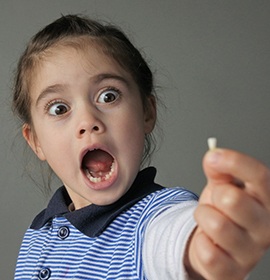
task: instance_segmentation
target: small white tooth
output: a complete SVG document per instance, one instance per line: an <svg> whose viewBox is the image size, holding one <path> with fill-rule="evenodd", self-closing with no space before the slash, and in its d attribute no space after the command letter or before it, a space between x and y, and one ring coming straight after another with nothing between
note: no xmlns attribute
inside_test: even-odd
<svg viewBox="0 0 270 280"><path fill-rule="evenodd" d="M208 143L209 150L214 150L217 146L217 139L213 137L210 138L209 137L207 141Z"/></svg>
<svg viewBox="0 0 270 280"><path fill-rule="evenodd" d="M96 183L97 183L101 182L101 178L100 177L96 178L92 177L90 178L89 178L91 182Z"/></svg>
<svg viewBox="0 0 270 280"><path fill-rule="evenodd" d="M115 172L114 171L114 161L111 166L110 174L111 173Z"/></svg>
<svg viewBox="0 0 270 280"><path fill-rule="evenodd" d="M92 176L88 169L86 169L86 175L88 179L92 182L93 182L97 181L95 179L97 178L93 177Z"/></svg>

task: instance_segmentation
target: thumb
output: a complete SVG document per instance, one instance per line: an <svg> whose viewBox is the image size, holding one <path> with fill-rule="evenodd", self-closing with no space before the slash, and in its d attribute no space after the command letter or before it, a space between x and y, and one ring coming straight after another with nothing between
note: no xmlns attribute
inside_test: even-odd
<svg viewBox="0 0 270 280"><path fill-rule="evenodd" d="M217 149L211 150L206 153L203 159L203 169L206 177L207 183L200 197L200 203L205 204L212 204L212 195L214 188L215 188L219 185L227 184L232 182L234 180L233 176L228 173L224 172L223 168L222 170L222 165L224 150L223 150L219 148Z"/></svg>
<svg viewBox="0 0 270 280"><path fill-rule="evenodd" d="M208 151L205 155L203 159L203 168L207 181L208 184L212 184L217 185L227 183L231 183L234 178L224 167L224 159L226 151L222 149L218 148L216 148L216 149Z"/></svg>

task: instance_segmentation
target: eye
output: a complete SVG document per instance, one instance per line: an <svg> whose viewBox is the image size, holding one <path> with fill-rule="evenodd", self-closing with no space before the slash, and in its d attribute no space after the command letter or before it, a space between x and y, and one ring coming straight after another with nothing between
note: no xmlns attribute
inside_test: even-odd
<svg viewBox="0 0 270 280"><path fill-rule="evenodd" d="M47 110L49 114L50 115L57 116L62 115L66 113L70 110L69 106L62 102L55 101L55 102L51 103L53 104L48 104L47 108L48 108Z"/></svg>
<svg viewBox="0 0 270 280"><path fill-rule="evenodd" d="M115 101L115 100L119 98L120 93L119 90L115 89L106 89L106 90L102 92L99 96L97 101L100 103L111 103Z"/></svg>

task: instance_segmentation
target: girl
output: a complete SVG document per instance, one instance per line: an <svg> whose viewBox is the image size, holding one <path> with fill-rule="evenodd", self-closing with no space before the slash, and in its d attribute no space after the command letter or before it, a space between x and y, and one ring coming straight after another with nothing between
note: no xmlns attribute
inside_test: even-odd
<svg viewBox="0 0 270 280"><path fill-rule="evenodd" d="M47 26L33 37L18 63L13 102L14 110L23 122L22 131L24 137L39 159L47 162L64 184L53 196L46 209L36 216L26 233L19 254L15 275L15 279L207 279L243 279L259 260L270 244L270 172L264 165L249 157L233 151L218 149L207 153L204 159L204 167L208 182L198 203L196 195L182 188L165 188L153 182L157 170L151 167L140 171L143 162L149 158L153 149L151 134L156 122L156 105L151 71L139 52L119 29L85 18L72 15L64 16Z"/></svg>

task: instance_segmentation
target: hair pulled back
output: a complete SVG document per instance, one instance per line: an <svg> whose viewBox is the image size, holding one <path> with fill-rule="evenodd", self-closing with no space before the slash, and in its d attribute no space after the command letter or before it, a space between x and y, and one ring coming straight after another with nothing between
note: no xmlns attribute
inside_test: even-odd
<svg viewBox="0 0 270 280"><path fill-rule="evenodd" d="M122 67L131 74L139 89L144 108L146 111L149 101L149 97L154 94L153 77L151 70L139 51L130 41L124 33L119 28L109 24L104 24L86 17L75 15L62 16L41 30L31 39L19 60L15 76L12 107L14 112L24 124L32 125L31 112L31 100L29 90L33 73L38 65L43 56L46 56L46 51L54 47L67 41L76 44L79 38L87 37L93 41L97 47L107 55L116 61ZM149 158L154 149L154 140L152 135L146 135L145 142L145 151L143 161Z"/></svg>

